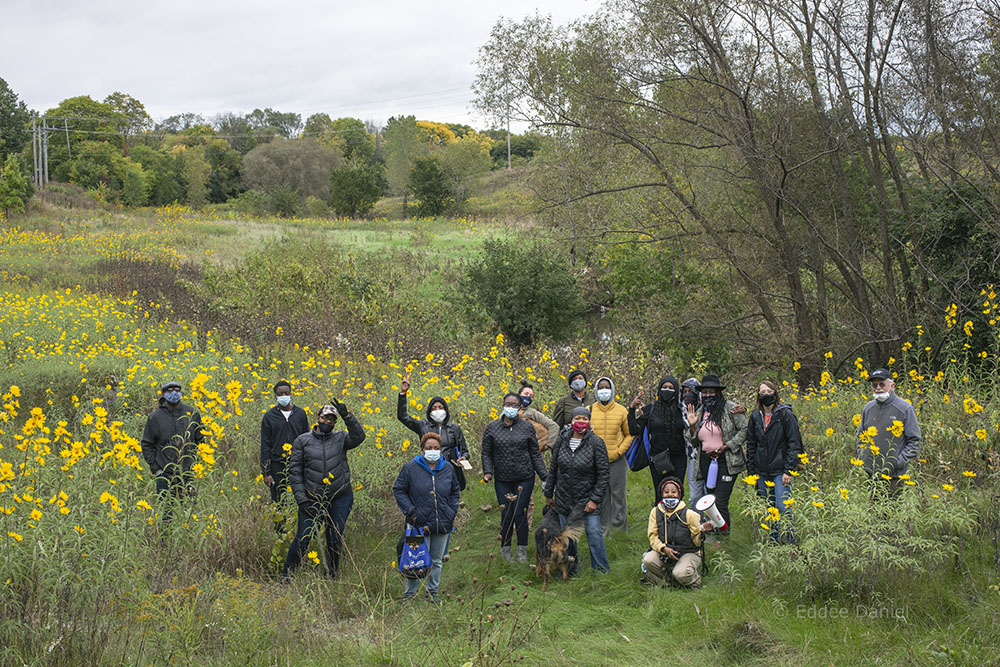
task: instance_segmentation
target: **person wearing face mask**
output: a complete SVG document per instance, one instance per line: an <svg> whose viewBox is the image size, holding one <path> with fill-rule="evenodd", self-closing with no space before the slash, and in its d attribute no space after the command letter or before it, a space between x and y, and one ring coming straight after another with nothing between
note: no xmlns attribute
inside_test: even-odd
<svg viewBox="0 0 1000 667"><path fill-rule="evenodd" d="M493 480L498 504L502 507L500 533L502 558L513 563L511 549L512 536L516 533L518 562L527 563L528 526L527 513L535 482L535 473L543 482L547 475L533 426L526 420L520 417L521 398L517 393L509 392L503 397L502 416L488 424L484 432L481 450L484 482Z"/></svg>
<svg viewBox="0 0 1000 667"><path fill-rule="evenodd" d="M567 381L571 390L569 394L557 400L553 408L552 418L561 430L570 422L572 411L577 407L589 405L591 401L586 392L587 378L584 372L578 369L573 371L569 374Z"/></svg>
<svg viewBox="0 0 1000 667"><path fill-rule="evenodd" d="M686 438L685 448L687 456L687 474L686 479L689 491L688 496L688 505L693 508L699 499L705 495L704 481L697 478L698 455L696 450ZM701 397L697 390L698 380L691 376L682 383L681 392L681 402L679 406L681 413L685 415L685 426L687 406L692 405L696 411L700 408Z"/></svg>
<svg viewBox="0 0 1000 667"><path fill-rule="evenodd" d="M662 585L668 583L667 572L678 585L693 588L701 588L700 566L702 562L701 550L703 541L703 533L712 529L711 522L700 523L700 515L695 511L687 508L681 499L682 483L678 478L667 477L661 484L661 499L650 512L647 531L650 548L644 555L642 561L643 576L639 582Z"/></svg>
<svg viewBox="0 0 1000 667"><path fill-rule="evenodd" d="M601 524L601 504L606 496L609 478L609 465L606 445L594 432L591 427L589 410L583 406L573 409L570 425L562 430L553 452L548 476L543 489L547 504L553 507L558 513L561 525L565 526L574 510L583 505L584 521L592 569L599 572L610 572L610 567L606 551ZM577 544L572 541L567 554L573 558L569 573L574 574L577 570Z"/></svg>
<svg viewBox="0 0 1000 667"><path fill-rule="evenodd" d="M615 400L615 385L609 377L601 377L596 381L595 390L596 402L591 405L590 425L592 430L606 445L609 464L609 482L607 491L604 496L600 512L602 532L606 539L612 527L627 533L628 518L627 509L627 480L628 466L624 455L631 445L632 437L628 423L628 410Z"/></svg>
<svg viewBox="0 0 1000 667"><path fill-rule="evenodd" d="M899 476L908 474L909 464L917 457L921 431L913 405L895 394L895 382L887 369L877 369L868 376L873 392L873 399L864 406L857 432L858 454L862 461L866 472L877 482L888 481L889 497L896 497L902 489L903 483ZM870 428L876 431L874 436L867 435Z"/></svg>
<svg viewBox="0 0 1000 667"><path fill-rule="evenodd" d="M684 436L685 424L684 416L680 409L678 391L680 385L674 376L666 375L657 383L657 394L654 401L641 407L642 391L633 399L629 407L629 428L632 433L640 434L642 429L646 429L649 441L650 472L652 477L654 504L660 500L659 491L663 479L670 476L680 479L682 484L687 470L686 445Z"/></svg>
<svg viewBox="0 0 1000 667"><path fill-rule="evenodd" d="M769 505L779 510L781 520L772 524L770 538L775 542L795 543L795 539L791 527L791 510L785 503L791 496L792 473L801 467L800 457L803 453L803 444L797 419L790 405L780 401L777 387L773 382L765 380L758 386L757 409L750 415L746 438L747 470L749 474L758 476L757 492Z"/></svg>
<svg viewBox="0 0 1000 667"><path fill-rule="evenodd" d="M532 406L534 397L534 389L532 385L521 379L519 394L521 401L520 417L531 422L535 429L540 448L543 452L552 449L559 435L559 427L554 421Z"/></svg>
<svg viewBox="0 0 1000 667"><path fill-rule="evenodd" d="M408 429L421 438L428 433L434 433L440 436L442 445L441 449L443 458L452 465L462 491L466 488L466 480L461 462L469 460L469 451L461 427L451 421L448 404L443 397L435 396L428 403L426 410L426 420L413 418L407 412L407 394L411 386L408 373L401 381L400 390L397 402L397 419Z"/></svg>
<svg viewBox="0 0 1000 667"><path fill-rule="evenodd" d="M727 401L723 393L725 387L716 375L706 374L696 388L701 393L702 409L696 411L692 405L687 406L686 416L689 427L685 436L698 453L698 479L705 481L706 492L715 495L717 508L726 522L726 528L716 531L723 536L729 535L730 517L729 502L737 477L746 466L744 447L748 422L744 409L741 413L734 402Z"/></svg>
<svg viewBox="0 0 1000 667"><path fill-rule="evenodd" d="M421 453L404 465L393 486L393 495L409 527L423 528L433 566L426 578L425 592L428 600L434 604L440 604L438 593L440 583L443 558L447 551L454 520L459 507L459 486L454 466L447 464L442 455L442 438L437 432L427 432L421 438ZM404 603L413 598L419 589L420 579L404 578L405 588L403 599Z"/></svg>
<svg viewBox="0 0 1000 667"><path fill-rule="evenodd" d="M298 507L296 536L289 548L284 567L285 579L300 563L302 555L307 549L314 526L317 522L325 526L325 542L326 560L329 576L335 579L339 566L345 525L353 504L354 496L347 456L348 451L357 447L365 440L366 435L363 427L342 402L332 398L331 405L322 406L314 428L295 439L288 460L288 479ZM335 432L334 428L338 417L342 418L348 430Z"/></svg>
<svg viewBox="0 0 1000 667"><path fill-rule="evenodd" d="M286 458L291 445L298 436L309 431L308 418L304 410L292 403L291 384L281 379L273 388L277 404L264 413L261 424L260 449L260 467L264 482L270 490L272 502L278 502L286 488Z"/></svg>
<svg viewBox="0 0 1000 667"><path fill-rule="evenodd" d="M170 499L179 499L186 495L195 495L191 482L191 468L197 452L197 447L204 439L200 414L197 409L182 402L182 384L173 380L162 384L158 406L147 418L141 440L141 451L155 481L157 495L163 505L162 516L164 523L169 522L171 518Z"/></svg>

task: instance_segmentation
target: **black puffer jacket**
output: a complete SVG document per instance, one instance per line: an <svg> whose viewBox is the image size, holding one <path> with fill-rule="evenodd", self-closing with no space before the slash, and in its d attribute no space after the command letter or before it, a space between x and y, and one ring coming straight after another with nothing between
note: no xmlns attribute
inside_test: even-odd
<svg viewBox="0 0 1000 667"><path fill-rule="evenodd" d="M397 505L410 524L421 528L428 527L431 534L443 534L452 532L453 524L459 505L459 489L453 466L440 459L432 469L422 457L418 456L403 466L393 486L393 492Z"/></svg>
<svg viewBox="0 0 1000 667"><path fill-rule="evenodd" d="M428 433L435 433L441 436L442 442L442 455L446 461L452 462L452 466L457 474L461 489L466 488L465 480L462 468L454 464L460 456L469 459L469 451L461 427L450 421L450 411L447 403L444 398L436 396L428 401L426 412L426 420L412 418L406 411L406 394L399 394L397 405L397 419L408 429L420 437ZM446 414L445 421L440 425L431 420L429 407L439 401L444 407Z"/></svg>
<svg viewBox="0 0 1000 667"><path fill-rule="evenodd" d="M746 439L747 459L747 468L749 473L756 474L769 478L798 469L799 461L798 455L803 453L803 445L797 419L790 405L782 403L774 407L769 425L765 431L763 416L759 410L754 411L750 416Z"/></svg>
<svg viewBox="0 0 1000 667"><path fill-rule="evenodd" d="M197 451L196 446L204 440L200 414L197 409L182 402L171 408L161 396L159 403L159 407L148 416L141 441L142 454L154 476L174 476L182 470L186 473L190 470Z"/></svg>
<svg viewBox="0 0 1000 667"><path fill-rule="evenodd" d="M346 456L347 451L356 447L364 441L366 435L363 427L352 414L342 416L348 431L336 431L324 435L314 429L298 437L293 443L291 452L288 458L288 479L297 503L302 504L308 501L326 501L337 497L350 490L350 471Z"/></svg>
<svg viewBox="0 0 1000 667"><path fill-rule="evenodd" d="M532 478L536 472L541 480L545 481L547 473L539 449L535 430L529 421L516 417L508 427L502 417L486 425L482 443L482 464L484 474L492 474L498 481L513 482Z"/></svg>
<svg viewBox="0 0 1000 667"><path fill-rule="evenodd" d="M543 489L545 497L554 499L555 508L560 514L567 515L576 507L589 501L593 501L599 509L609 484L609 461L605 444L591 429L586 432L575 452L571 450L569 440L575 435L571 427L566 427L561 432L553 451L548 476Z"/></svg>

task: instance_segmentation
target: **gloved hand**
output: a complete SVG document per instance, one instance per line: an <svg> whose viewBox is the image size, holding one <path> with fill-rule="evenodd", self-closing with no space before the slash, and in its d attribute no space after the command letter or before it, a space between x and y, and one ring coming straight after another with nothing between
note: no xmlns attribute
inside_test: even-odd
<svg viewBox="0 0 1000 667"><path fill-rule="evenodd" d="M335 398L331 398L331 404L336 408L338 413L341 418L346 417L349 413L348 409L344 403Z"/></svg>

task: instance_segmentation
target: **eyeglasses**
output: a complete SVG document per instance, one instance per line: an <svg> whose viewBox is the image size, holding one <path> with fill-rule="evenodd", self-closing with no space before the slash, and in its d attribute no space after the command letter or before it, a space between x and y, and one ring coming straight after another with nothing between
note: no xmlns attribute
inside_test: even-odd
<svg viewBox="0 0 1000 667"><path fill-rule="evenodd" d="M511 402L506 402L506 400L503 404L504 407L520 407L520 402L515 402L517 403Z"/></svg>

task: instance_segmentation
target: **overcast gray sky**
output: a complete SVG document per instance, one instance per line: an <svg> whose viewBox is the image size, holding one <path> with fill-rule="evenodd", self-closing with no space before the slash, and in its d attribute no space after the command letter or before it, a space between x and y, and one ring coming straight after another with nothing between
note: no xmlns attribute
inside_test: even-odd
<svg viewBox="0 0 1000 667"><path fill-rule="evenodd" d="M517 19L537 11L563 23L597 10L599 0L508 0L498 2L376 0L356 2L308 0L87 0L0 0L0 30L4 43L0 60L0 75L31 109L47 110L69 96L88 95L97 100L116 90L138 97L156 121L184 111L210 116L223 111L245 112L266 107L301 113L303 119L315 112L383 121L392 115L413 114L422 119L485 125L470 109L473 62L499 16Z"/></svg>

